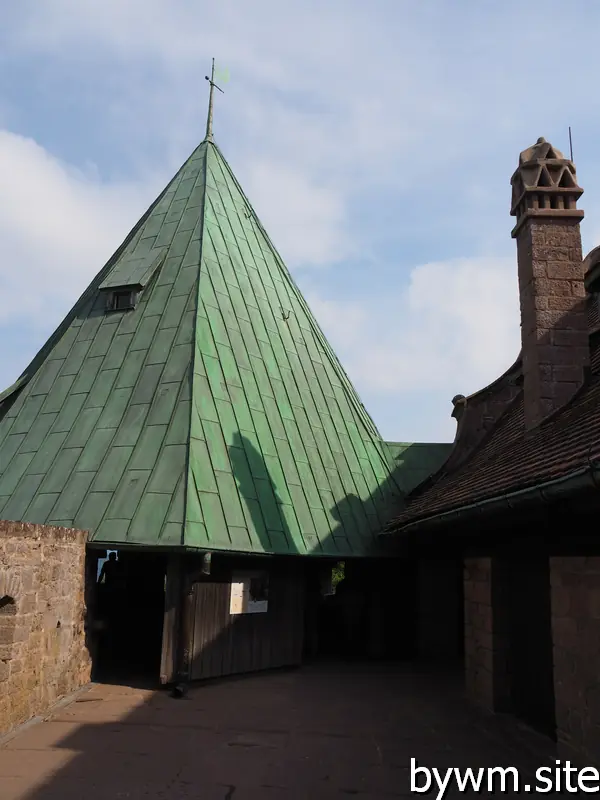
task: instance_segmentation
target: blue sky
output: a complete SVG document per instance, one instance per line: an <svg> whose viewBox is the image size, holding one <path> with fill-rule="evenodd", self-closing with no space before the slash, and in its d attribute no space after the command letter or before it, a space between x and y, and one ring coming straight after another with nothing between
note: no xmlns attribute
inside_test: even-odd
<svg viewBox="0 0 600 800"><path fill-rule="evenodd" d="M207 96L206 74L212 57L229 69L230 80L216 99L215 137L286 261L385 438L404 441L452 441L455 430L450 400L457 393L468 394L486 385L514 361L519 350L519 317L509 181L520 151L543 135L566 153L571 124L579 182L584 188L584 250L600 244L600 111L594 87L600 61L597 44L600 8L584 2L531 4L485 0L372 0L299 1L109 0L21 0L0 10L0 385L9 386L204 133Z"/></svg>

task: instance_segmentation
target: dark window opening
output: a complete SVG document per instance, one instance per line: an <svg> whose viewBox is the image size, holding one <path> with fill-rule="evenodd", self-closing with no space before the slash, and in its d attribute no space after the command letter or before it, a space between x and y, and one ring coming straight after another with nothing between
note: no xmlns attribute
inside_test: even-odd
<svg viewBox="0 0 600 800"><path fill-rule="evenodd" d="M251 577L250 582L249 594L251 602L262 602L268 600L268 589L269 583L267 574L263 574L255 577Z"/></svg>
<svg viewBox="0 0 600 800"><path fill-rule="evenodd" d="M16 615L16 606L15 602L13 598L9 596L5 596L0 599L0 615L5 616L12 616Z"/></svg>
<svg viewBox="0 0 600 800"><path fill-rule="evenodd" d="M133 309L135 306L137 298L137 293L132 290L117 290L109 293L106 300L106 309L109 311L123 311Z"/></svg>
<svg viewBox="0 0 600 800"><path fill-rule="evenodd" d="M0 598L0 643L4 646L0 648L0 663L10 661L13 656L12 647L14 641L16 618L16 605L15 600L10 596L6 595ZM0 681L6 680L8 676L7 670L3 670L0 674Z"/></svg>

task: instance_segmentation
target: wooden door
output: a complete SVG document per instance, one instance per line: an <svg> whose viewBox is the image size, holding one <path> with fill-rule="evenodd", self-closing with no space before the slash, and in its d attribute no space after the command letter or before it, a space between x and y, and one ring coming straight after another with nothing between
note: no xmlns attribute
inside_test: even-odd
<svg viewBox="0 0 600 800"><path fill-rule="evenodd" d="M273 563L270 571L268 608L265 613L231 614L231 572L227 578L202 580L195 583L193 589L190 658L190 678L196 680L250 672L277 667L297 665L301 662L304 630L304 585L301 564Z"/></svg>

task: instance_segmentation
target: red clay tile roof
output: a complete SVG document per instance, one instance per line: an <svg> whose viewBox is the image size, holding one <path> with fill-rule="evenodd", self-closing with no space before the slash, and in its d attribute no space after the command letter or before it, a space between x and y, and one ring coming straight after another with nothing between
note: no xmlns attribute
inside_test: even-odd
<svg viewBox="0 0 600 800"><path fill-rule="evenodd" d="M522 390L506 410L492 430L468 460L453 472L444 473L443 466L431 485L416 490L409 499L405 512L389 524L387 530L399 529L405 525L480 501L562 477L588 464L591 457L596 457L600 451L600 335L591 337L592 377L567 406L533 431L525 432L524 424Z"/></svg>

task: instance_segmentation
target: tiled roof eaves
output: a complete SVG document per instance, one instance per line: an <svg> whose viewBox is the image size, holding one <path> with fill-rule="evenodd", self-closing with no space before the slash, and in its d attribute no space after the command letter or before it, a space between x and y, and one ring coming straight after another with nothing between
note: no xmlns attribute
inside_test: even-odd
<svg viewBox="0 0 600 800"><path fill-rule="evenodd" d="M445 467L449 459L443 464L439 471L417 487L409 495L407 499L408 505L406 512L387 526L385 531L397 530L410 520L424 518L428 512L411 511L410 506L411 502L422 501L423 495L430 491L438 489L443 492L446 479L454 481L459 480L462 472L467 477L473 461L477 456L485 456L485 450L491 450L485 459L487 463L497 455L499 450L510 446L515 436L515 420L519 415L520 406L522 402L522 397L520 393L509 405L499 419L497 424L491 429L487 433L471 454L468 460L460 465L456 471L452 470L446 471ZM462 507L462 503L458 502L454 506L450 505L445 509L449 511ZM497 437L500 441L500 448L494 448L492 442ZM505 435L498 435L505 429Z"/></svg>
<svg viewBox="0 0 600 800"><path fill-rule="evenodd" d="M468 506L491 502L524 490L530 491L545 485L548 481L561 480L579 470L586 470L596 462L596 433L598 416L592 413L597 406L600 395L600 382L597 378L584 385L569 403L553 415L538 429L525 436L523 428L523 397L521 393L491 432L485 443L461 469L447 475L414 501L412 509L410 503L405 513L389 523L385 532L398 531L415 522L451 513L455 514Z"/></svg>
<svg viewBox="0 0 600 800"><path fill-rule="evenodd" d="M515 510L528 503L535 502L548 503L560 497L587 490L600 490L600 453L587 465L572 471L565 475L526 487L507 492L452 509L442 511L436 514L414 518L395 526L393 522L380 536L387 536L399 533L410 533L471 518L479 514L489 514L496 510Z"/></svg>
<svg viewBox="0 0 600 800"><path fill-rule="evenodd" d="M495 424L485 435L469 455L468 460L460 463L456 470L448 468L455 453L455 447L451 450L448 457L437 471L416 487L407 497L408 508L403 517L407 518L411 516L410 503L415 501L446 478L457 478L463 470L466 474L474 459L487 449L492 439L498 436L500 428L510 428L510 433L501 438L502 445L508 445L514 439L514 432L513 417L518 416L519 405L523 401L521 392L508 405ZM395 528L402 517L391 522L388 528ZM504 378L514 370L514 366L500 377ZM495 455L497 451L493 450L487 460ZM486 388L500 383L500 379Z"/></svg>

